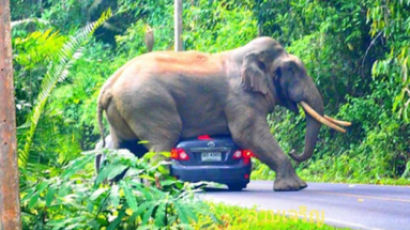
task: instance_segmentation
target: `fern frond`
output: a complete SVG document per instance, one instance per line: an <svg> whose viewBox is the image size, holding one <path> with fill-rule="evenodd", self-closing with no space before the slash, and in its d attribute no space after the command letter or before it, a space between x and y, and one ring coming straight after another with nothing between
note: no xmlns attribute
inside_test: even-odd
<svg viewBox="0 0 410 230"><path fill-rule="evenodd" d="M175 209L176 212L181 222L181 223L185 224L189 224L189 216L190 215L186 214L190 212L190 210L186 210L186 208L178 201L180 200L176 200L173 205L174 205Z"/></svg>
<svg viewBox="0 0 410 230"><path fill-rule="evenodd" d="M12 29L16 27L17 26L24 24L31 23L37 23L46 25L49 24L49 21L39 18L27 18L25 19L14 21L11 22L11 27Z"/></svg>
<svg viewBox="0 0 410 230"><path fill-rule="evenodd" d="M27 123L31 126L30 127L26 136L26 141L22 151L19 152L19 164L22 168L26 165L29 158L29 154L35 132L39 121L46 105L48 98L59 82L63 82L68 76L70 67L81 57L82 52L82 48L90 38L97 28L110 18L112 14L110 9L106 10L98 20L85 26L81 29L73 36L65 44L59 52L58 56L60 57L58 63L52 63L41 83L41 89L39 93L34 107L27 119Z"/></svg>
<svg viewBox="0 0 410 230"><path fill-rule="evenodd" d="M166 201L162 202L161 203L158 207L156 211L155 216L154 222L156 227L165 227L166 225L167 210L167 206L168 202L165 200Z"/></svg>

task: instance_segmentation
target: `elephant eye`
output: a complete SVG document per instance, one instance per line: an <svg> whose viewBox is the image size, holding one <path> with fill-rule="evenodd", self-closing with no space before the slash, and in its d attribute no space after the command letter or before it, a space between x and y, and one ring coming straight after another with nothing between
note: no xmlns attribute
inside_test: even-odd
<svg viewBox="0 0 410 230"><path fill-rule="evenodd" d="M257 64L260 69L264 71L265 71L266 67L264 63L260 61L258 61Z"/></svg>

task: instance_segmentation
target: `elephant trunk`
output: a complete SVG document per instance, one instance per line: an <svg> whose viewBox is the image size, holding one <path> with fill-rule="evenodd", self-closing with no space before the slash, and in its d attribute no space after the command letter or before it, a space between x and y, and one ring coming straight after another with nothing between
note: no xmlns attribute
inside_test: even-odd
<svg viewBox="0 0 410 230"><path fill-rule="evenodd" d="M299 155L292 150L289 154L293 159L299 162L305 161L310 158L313 154L319 132L320 131L321 123L306 110L304 104L308 104L310 107L312 109L322 116L324 111L323 101L320 95L316 88L316 92L313 98L308 98L306 102L301 101L301 104L304 108L305 113L306 117L306 121L307 125L306 126L305 143L304 152Z"/></svg>

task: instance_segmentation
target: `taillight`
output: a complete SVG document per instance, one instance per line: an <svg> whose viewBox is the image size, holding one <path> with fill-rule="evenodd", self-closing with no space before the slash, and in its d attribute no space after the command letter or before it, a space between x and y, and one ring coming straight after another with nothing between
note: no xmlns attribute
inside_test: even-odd
<svg viewBox="0 0 410 230"><path fill-rule="evenodd" d="M184 151L183 151L179 153L179 159L182 160L189 160L189 155Z"/></svg>
<svg viewBox="0 0 410 230"><path fill-rule="evenodd" d="M233 159L239 159L243 158L245 163L246 163L246 164L250 162L250 158L255 156L254 155L252 152L253 151L247 150L238 150L234 152L232 156Z"/></svg>
<svg viewBox="0 0 410 230"><path fill-rule="evenodd" d="M242 151L238 150L236 151L235 151L233 155L233 159L240 159L242 156Z"/></svg>
<svg viewBox="0 0 410 230"><path fill-rule="evenodd" d="M255 155L251 152L253 151L247 150L242 150L242 154L244 159L244 163L247 164L249 164L251 160L251 156L252 157Z"/></svg>
<svg viewBox="0 0 410 230"><path fill-rule="evenodd" d="M170 159L174 159L177 160L178 159L178 155L179 155L176 149L174 148L172 148L170 157L172 158Z"/></svg>
<svg viewBox="0 0 410 230"><path fill-rule="evenodd" d="M188 154L187 154L183 148L173 148L171 151L171 158L175 160L178 160L185 161L190 159Z"/></svg>
<svg viewBox="0 0 410 230"><path fill-rule="evenodd" d="M254 155L252 151L248 150L242 150L243 154L244 159L245 158L249 158L254 157Z"/></svg>

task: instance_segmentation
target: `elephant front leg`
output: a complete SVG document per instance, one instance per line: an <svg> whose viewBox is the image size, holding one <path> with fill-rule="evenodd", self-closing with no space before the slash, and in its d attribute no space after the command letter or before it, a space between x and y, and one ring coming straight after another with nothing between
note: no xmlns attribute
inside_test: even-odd
<svg viewBox="0 0 410 230"><path fill-rule="evenodd" d="M259 159L261 161L269 166L269 167L276 172L276 178L274 184L274 191L293 191L303 189L308 185L298 177L294 170L288 157L283 152L274 138L271 134L265 117L261 115L245 116L241 116L233 118L229 124L229 129L234 140L240 147L252 150Z"/></svg>

